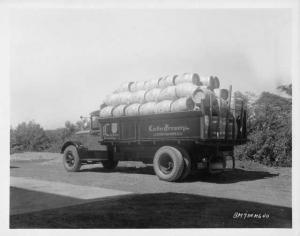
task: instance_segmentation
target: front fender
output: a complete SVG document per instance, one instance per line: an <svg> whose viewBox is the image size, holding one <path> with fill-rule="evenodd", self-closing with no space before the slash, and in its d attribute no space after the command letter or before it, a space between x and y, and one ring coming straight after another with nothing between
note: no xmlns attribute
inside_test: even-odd
<svg viewBox="0 0 300 236"><path fill-rule="evenodd" d="M81 142L77 141L70 141L72 140L65 142L62 147L61 149L61 153L63 153L67 146L71 145L75 146L79 154L80 153L84 151L87 151L87 148L85 147L84 146Z"/></svg>

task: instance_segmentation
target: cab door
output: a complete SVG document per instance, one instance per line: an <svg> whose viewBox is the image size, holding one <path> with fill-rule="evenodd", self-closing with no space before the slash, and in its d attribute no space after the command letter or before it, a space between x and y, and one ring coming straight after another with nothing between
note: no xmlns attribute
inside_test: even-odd
<svg viewBox="0 0 300 236"><path fill-rule="evenodd" d="M102 141L101 128L100 130L99 116L91 116L91 121L90 119L91 124L90 125L90 129L88 137L87 144L88 150L99 151L106 151L106 146L101 145L100 142Z"/></svg>

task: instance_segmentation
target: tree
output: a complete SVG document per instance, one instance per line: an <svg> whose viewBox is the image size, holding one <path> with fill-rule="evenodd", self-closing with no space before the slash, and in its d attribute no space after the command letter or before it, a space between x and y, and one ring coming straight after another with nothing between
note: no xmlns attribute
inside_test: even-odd
<svg viewBox="0 0 300 236"><path fill-rule="evenodd" d="M75 124L71 123L70 121L66 121L65 124L65 129L64 138L68 138L72 136L77 130L78 132L78 130Z"/></svg>
<svg viewBox="0 0 300 236"><path fill-rule="evenodd" d="M80 120L76 122L76 129L79 130L86 130L90 129L90 120L88 119L82 119L84 120Z"/></svg>
<svg viewBox="0 0 300 236"><path fill-rule="evenodd" d="M277 87L278 90L284 92L289 95L292 96L292 84L287 84L289 85L281 85Z"/></svg>
<svg viewBox="0 0 300 236"><path fill-rule="evenodd" d="M45 132L41 126L33 121L27 122L29 123L24 122L20 124L14 129L11 128L10 133L11 136L10 141L11 152L18 151L40 151L44 150L48 147L49 143L49 140L46 135Z"/></svg>
<svg viewBox="0 0 300 236"><path fill-rule="evenodd" d="M292 166L292 130L291 132L292 124L292 99L283 97L267 92L263 92L253 104L254 111L254 115L248 137L249 140L246 144L236 148L236 153L237 157L255 160L267 165L284 166Z"/></svg>

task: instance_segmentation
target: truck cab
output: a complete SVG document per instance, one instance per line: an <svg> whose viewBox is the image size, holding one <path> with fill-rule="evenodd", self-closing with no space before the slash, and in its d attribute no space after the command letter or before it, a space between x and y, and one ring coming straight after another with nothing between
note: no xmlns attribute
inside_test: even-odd
<svg viewBox="0 0 300 236"><path fill-rule="evenodd" d="M99 163L111 170L111 163L109 166L109 153L106 145L101 144L102 138L99 120L99 109L90 113L89 121L85 119L84 125L87 129L76 132L72 139L64 143L61 149L61 153L63 154L63 160L64 166L67 171L79 171L82 165L89 164L95 164Z"/></svg>

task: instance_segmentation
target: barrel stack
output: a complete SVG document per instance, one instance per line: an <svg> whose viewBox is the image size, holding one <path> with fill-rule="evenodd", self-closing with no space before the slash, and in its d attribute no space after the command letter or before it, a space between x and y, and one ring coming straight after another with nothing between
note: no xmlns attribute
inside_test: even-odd
<svg viewBox="0 0 300 236"><path fill-rule="evenodd" d="M180 75L170 75L161 77L157 79L152 79L145 81L133 81L122 84L110 94L106 96L100 108L100 117L115 117L130 116L147 115L172 112L178 112L200 110L207 116L211 114L212 116L227 117L228 113L233 113L241 109L241 102L240 98L232 96L231 101L231 111L229 111L229 99L230 95L228 90L220 87L220 82L218 77L214 76L201 76L196 73L184 73ZM221 126L224 119L220 119L217 123ZM213 123L216 123L215 118L213 118Z"/></svg>

